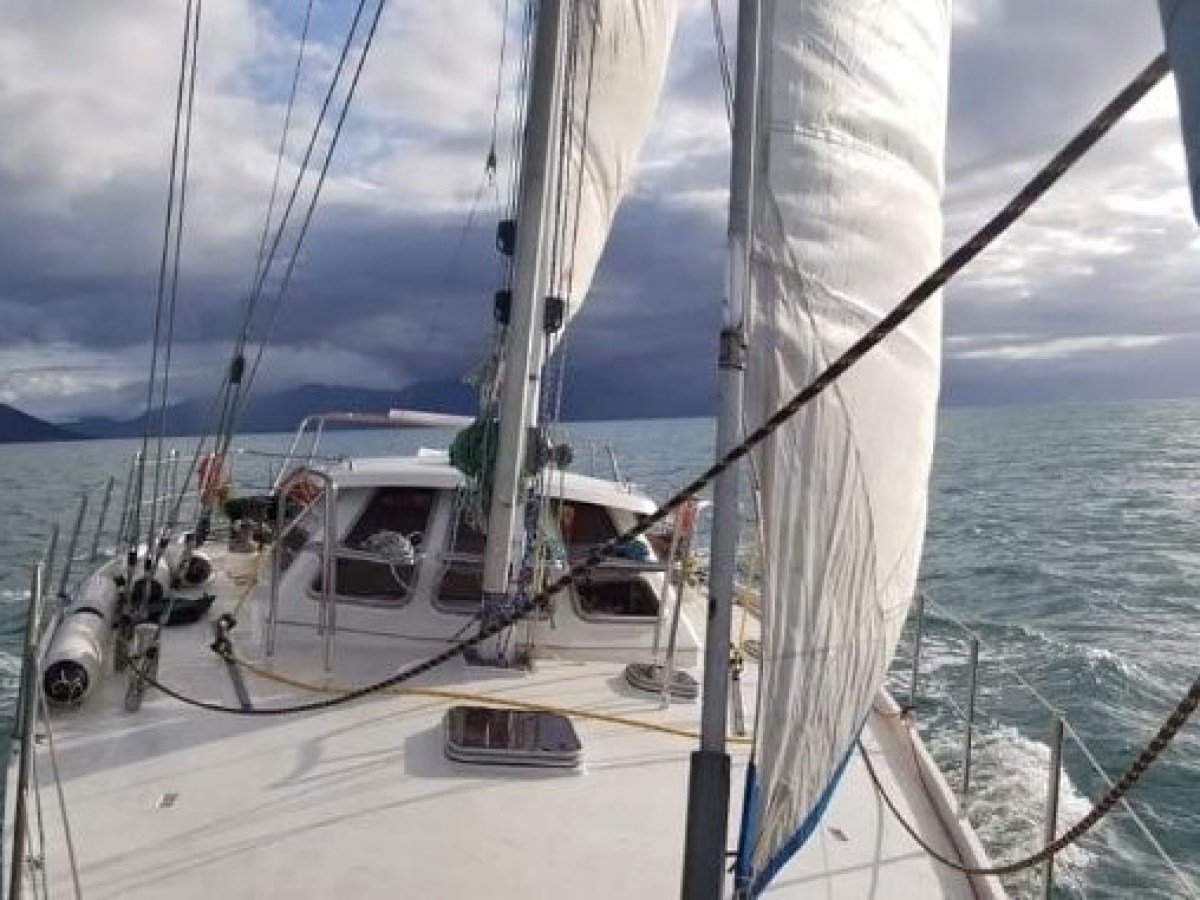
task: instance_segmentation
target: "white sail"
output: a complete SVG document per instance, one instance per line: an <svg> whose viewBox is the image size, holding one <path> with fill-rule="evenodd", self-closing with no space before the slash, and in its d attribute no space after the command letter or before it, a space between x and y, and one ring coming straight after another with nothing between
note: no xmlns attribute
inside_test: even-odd
<svg viewBox="0 0 1200 900"><path fill-rule="evenodd" d="M550 286L567 300L567 318L578 312L588 291L620 201L631 184L637 160L659 100L677 19L677 0L596 0L579 4L579 22L569 110L568 142L559 226L559 247Z"/></svg>
<svg viewBox="0 0 1200 900"><path fill-rule="evenodd" d="M763 420L883 317L938 262L950 23L949 0L892 0L880 4L847 0L765 0L761 50L764 75L751 266L753 295L746 409L751 424ZM939 379L941 310L937 297L776 434L759 456L766 541L763 591L764 679L757 754L758 790L745 845L756 892L807 837L849 753L883 679L913 594L922 545Z"/></svg>

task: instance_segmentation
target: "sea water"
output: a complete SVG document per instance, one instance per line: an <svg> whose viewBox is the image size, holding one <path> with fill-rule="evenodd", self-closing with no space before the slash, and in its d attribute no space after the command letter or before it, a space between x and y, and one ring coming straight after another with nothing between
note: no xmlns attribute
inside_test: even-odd
<svg viewBox="0 0 1200 900"><path fill-rule="evenodd" d="M1103 770L1113 779L1143 746L1197 674L1200 613L1200 401L952 409L941 414L922 579L929 602L924 621L916 715L928 744L956 787L959 783L970 636L958 626L965 622L981 640L971 784L965 807L995 859L1007 859L1040 846L1053 716L1041 700L1063 714ZM7 725L14 702L30 564L41 554L53 522L68 530L81 491L92 497L79 552L89 551L102 488L110 474L118 476L111 526L128 462L140 440L0 446L0 714ZM662 500L711 461L714 430L711 420L668 420L571 425L576 470L610 476L614 468ZM1187 891L1125 811L1118 811L1056 863L1056 894L1071 897L1178 897ZM1200 879L1200 721L1189 725L1131 794L1131 806L1170 855L1194 879ZM1082 816L1107 785L1072 739L1065 743L1059 831ZM445 447L448 432L371 432L330 433L323 446L329 453L409 453L421 446ZM913 630L911 620L892 670L891 687L903 703L910 698ZM245 453L237 459L239 484L269 478L270 459ZM246 437L241 446L270 451L286 450L289 435ZM1037 895L1036 873L1006 881L1017 896ZM191 442L170 441L186 455Z"/></svg>

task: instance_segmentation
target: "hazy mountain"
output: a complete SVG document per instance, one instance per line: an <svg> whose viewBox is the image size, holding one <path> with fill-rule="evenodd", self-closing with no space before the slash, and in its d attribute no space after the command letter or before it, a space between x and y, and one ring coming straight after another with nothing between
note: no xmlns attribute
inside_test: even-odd
<svg viewBox="0 0 1200 900"><path fill-rule="evenodd" d="M82 439L83 435L37 418L7 405L0 404L0 443L65 441Z"/></svg>
<svg viewBox="0 0 1200 900"><path fill-rule="evenodd" d="M305 416L327 411L385 412L399 408L468 415L476 413L478 401L475 389L456 380L418 382L396 391L312 384L252 397L237 430L241 432L293 432ZM677 385L660 393L646 390L645 378L638 373L610 370L573 372L565 384L562 411L564 419L578 421L711 415L714 408L712 384ZM213 426L209 419L211 400L190 400L169 406L167 413L167 435L182 436L204 433ZM65 424L76 433L95 438L141 437L145 426L145 415L132 418L83 417ZM152 434L158 434L159 424L157 414L152 417Z"/></svg>
<svg viewBox="0 0 1200 900"><path fill-rule="evenodd" d="M462 414L474 413L477 403L473 388L451 381L418 383L397 391L378 390L322 385L306 385L269 394L252 395L237 430L244 433L294 431L305 416L329 411L386 412L394 407ZM169 406L167 412L167 435L184 436L204 433L213 426L208 417L212 400L198 401L191 400ZM70 428L89 437L104 438L139 437L145 431L145 414L125 420L102 417L83 417L68 424ZM151 416L152 434L159 433L158 413Z"/></svg>

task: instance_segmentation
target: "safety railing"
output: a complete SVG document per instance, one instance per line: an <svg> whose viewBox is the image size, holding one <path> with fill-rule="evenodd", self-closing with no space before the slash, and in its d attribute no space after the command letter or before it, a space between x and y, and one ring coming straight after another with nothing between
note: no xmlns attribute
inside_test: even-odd
<svg viewBox="0 0 1200 900"><path fill-rule="evenodd" d="M988 659L987 646L979 633L921 591L916 597L906 628L909 651L906 657L899 653L891 671L891 687L896 696L907 696L907 711L927 737L937 738L943 749L946 741L959 741L957 762L950 760L951 775L957 772L958 792L964 815L972 794L977 730L984 722L998 729L1003 724L994 717L983 717L980 708L980 667L984 660L1028 695L1034 706L1044 714L1049 727L1049 758L1045 773L1046 799L1041 822L1041 844L1049 844L1061 831L1058 827L1065 748L1071 747L1107 789L1115 782L1058 706L1045 697L1025 676L997 656ZM965 644L960 700L947 690L946 678L939 678L937 697L923 693L930 683L922 681L923 652L929 640L929 614L935 613L939 621L950 625ZM1120 810L1169 873L1179 897L1200 897L1196 884L1170 856L1156 836L1127 800L1120 800ZM1038 897L1051 898L1055 882L1053 855L1042 864L1036 887ZM925 714L935 705L943 714L939 723L926 719ZM944 719L949 718L960 730L956 735ZM945 670L950 660L939 659L939 670ZM1024 894L1032 885L1022 884Z"/></svg>
<svg viewBox="0 0 1200 900"><path fill-rule="evenodd" d="M630 483L624 476L612 443L589 441L581 445L587 451L588 465L588 474L592 477L610 479L627 488L631 487ZM602 459L606 466L600 465Z"/></svg>
<svg viewBox="0 0 1200 900"><path fill-rule="evenodd" d="M11 738L17 765L16 777L12 784L11 827L7 861L8 889L5 896L13 900L27 896L49 896L46 871L46 826L41 788L47 774L39 772L39 758L50 761L49 779L53 784L76 896L81 896L78 866L54 743L53 731L40 676L40 668L47 640L62 615L62 592L68 581L73 551L66 555L57 598L51 596L52 553L57 546L58 534L55 527L42 557L32 568L17 701ZM69 544L73 547L78 536L86 505L86 497L81 501ZM105 491L106 498L111 492L111 480ZM0 863L4 863L4 854L0 852Z"/></svg>
<svg viewBox="0 0 1200 900"><path fill-rule="evenodd" d="M323 455L317 454L327 425L375 428L381 427L398 428L455 428L470 424L471 418L457 415L405 410L392 410L385 414L354 412L328 412L309 416L302 420L286 453L277 455L281 462L272 484L276 490L295 468L308 467L315 462L344 462L347 458L337 455Z"/></svg>
<svg viewBox="0 0 1200 900"><path fill-rule="evenodd" d="M336 565L338 486L330 474L319 469L303 468L292 470L292 475L301 478L313 478L323 485L319 494L297 515L290 522L286 521L286 502L282 494L276 507L275 538L272 543L270 592L264 650L269 658L274 655L279 618L280 584L283 573L283 553L288 550L288 537L314 516L321 503L323 514L321 551L321 598L318 610L317 632L323 636L323 663L326 671L331 671L333 650L336 634ZM289 552L301 553L309 544L306 539L305 546Z"/></svg>

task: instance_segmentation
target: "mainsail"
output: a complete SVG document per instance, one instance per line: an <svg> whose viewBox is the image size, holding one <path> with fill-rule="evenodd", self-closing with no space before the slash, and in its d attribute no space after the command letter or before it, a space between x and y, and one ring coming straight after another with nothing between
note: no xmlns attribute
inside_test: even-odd
<svg viewBox="0 0 1200 900"><path fill-rule="evenodd" d="M528 128L536 152L527 152L521 166L519 214L511 295L513 316L506 334L500 388L499 433L491 486L480 491L490 495L483 583L486 595L507 595L516 559L521 557L527 431L536 423L545 339L539 311L546 297L561 298L563 324L578 310L588 290L618 204L631 181L635 163L660 93L676 19L675 0L603 0L569 5L574 14L563 20L564 5L556 0L540 4L532 64Z"/></svg>
<svg viewBox="0 0 1200 900"><path fill-rule="evenodd" d="M677 0L596 0L578 5L579 17L573 38L576 50L568 87L567 137L558 225L561 250L557 254L550 286L566 295L568 319L581 308L606 241L618 205L631 184L637 160L659 100L677 19Z"/></svg>
<svg viewBox="0 0 1200 900"><path fill-rule="evenodd" d="M938 261L942 239L941 198L951 16L948 0L890 0L884 4L837 0L764 0L760 54L763 68L750 273L752 288L746 414L751 424L762 421L884 316ZM776 433L756 459L761 474L764 547L762 704L758 722L757 779L739 866L756 894L809 835L847 759L887 669L913 595L923 539L940 370L941 305L936 298Z"/></svg>

